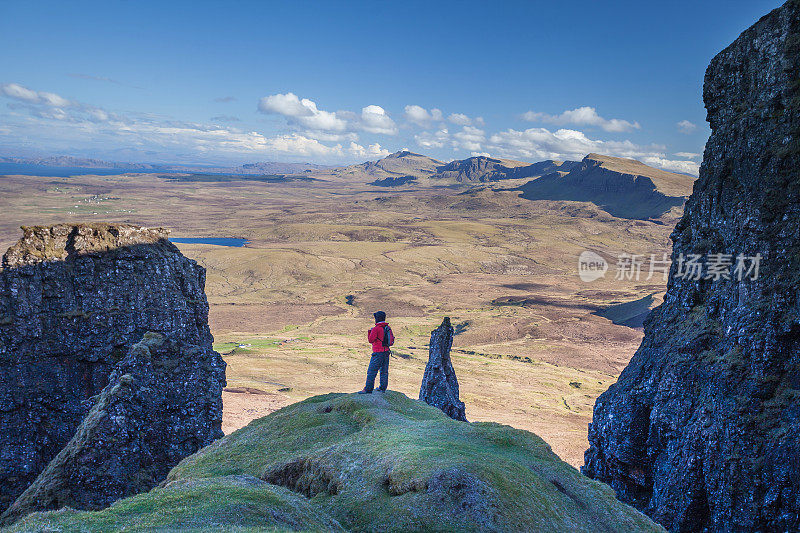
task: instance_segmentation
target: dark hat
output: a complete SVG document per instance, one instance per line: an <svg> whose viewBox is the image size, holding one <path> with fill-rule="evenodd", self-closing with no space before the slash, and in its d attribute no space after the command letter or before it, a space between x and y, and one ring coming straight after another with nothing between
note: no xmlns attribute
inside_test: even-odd
<svg viewBox="0 0 800 533"><path fill-rule="evenodd" d="M386 313L383 311L378 311L373 314L375 319L376 323L385 321L386 317Z"/></svg>

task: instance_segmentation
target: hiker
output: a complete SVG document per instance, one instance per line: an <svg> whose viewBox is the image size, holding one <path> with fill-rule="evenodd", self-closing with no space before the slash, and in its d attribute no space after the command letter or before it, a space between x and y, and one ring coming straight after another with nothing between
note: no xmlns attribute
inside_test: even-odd
<svg viewBox="0 0 800 533"><path fill-rule="evenodd" d="M368 394L373 392L375 378L380 370L379 392L386 392L388 385L388 370L390 354L391 354L390 348L394 343L394 336L392 331L386 320L386 313L382 311L374 312L375 326L368 330L368 341L372 346L372 354L367 372L367 378L365 388L358 393L361 394Z"/></svg>

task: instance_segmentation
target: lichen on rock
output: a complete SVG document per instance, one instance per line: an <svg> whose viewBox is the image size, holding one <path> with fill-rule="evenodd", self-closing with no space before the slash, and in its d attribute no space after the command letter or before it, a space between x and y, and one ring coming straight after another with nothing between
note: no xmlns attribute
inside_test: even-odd
<svg viewBox="0 0 800 533"><path fill-rule="evenodd" d="M221 417L221 394L224 381L224 364L216 352L198 346L177 342L160 334L146 333L141 341L133 346L112 372L108 384L94 401L93 406L71 439L33 483L4 513L0 521L10 523L32 512L67 507L79 509L102 509L121 498L149 490L164 479L172 467L185 457L222 436L219 428L210 422Z"/></svg>

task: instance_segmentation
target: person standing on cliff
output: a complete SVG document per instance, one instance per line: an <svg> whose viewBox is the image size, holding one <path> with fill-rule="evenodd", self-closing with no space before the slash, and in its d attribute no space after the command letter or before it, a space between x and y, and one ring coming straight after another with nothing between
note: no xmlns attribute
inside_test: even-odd
<svg viewBox="0 0 800 533"><path fill-rule="evenodd" d="M382 311L374 312L375 326L368 330L368 341L372 347L372 354L367 372L367 378L365 388L358 393L361 394L368 394L373 392L375 377L380 371L379 392L386 392L388 385L388 372L389 360L391 353L390 348L394 343L395 338L391 329L386 320L386 313Z"/></svg>

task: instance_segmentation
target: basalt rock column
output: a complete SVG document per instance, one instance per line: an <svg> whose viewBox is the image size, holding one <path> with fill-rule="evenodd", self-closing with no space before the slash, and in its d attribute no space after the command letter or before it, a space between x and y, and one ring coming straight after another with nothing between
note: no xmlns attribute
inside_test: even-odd
<svg viewBox="0 0 800 533"><path fill-rule="evenodd" d="M133 346L111 374L108 385L102 391L70 441L47 466L34 482L6 511L0 519L0 524L7 524L34 511L57 509L67 506L79 509L102 509L121 498L149 490L164 479L174 465L218 437L219 433L213 422L219 405L225 369L219 364L219 355L210 349L173 340L160 334L146 333L142 341Z"/></svg>
<svg viewBox="0 0 800 533"><path fill-rule="evenodd" d="M4 254L0 276L0 510L4 510L24 491L71 439L108 381L109 376L130 349L148 331L162 334L183 345L198 347L206 353L210 352L212 339L208 325L208 304L204 292L205 270L184 255L167 240L168 230L144 228L126 224L61 225L23 228L23 238ZM221 398L209 404L202 420L209 425L210 435L221 436ZM213 364L217 383L224 383L224 363L218 355L209 359ZM178 373L173 376L178 382L189 377ZM199 440L188 448L203 444Z"/></svg>
<svg viewBox="0 0 800 533"><path fill-rule="evenodd" d="M590 449L586 452L583 473L612 485L621 500L633 504L672 531L800 531L800 197L800 2L792 0L761 19L712 60L705 77L704 98L712 133L705 150L699 178L674 233L673 265L664 303L646 320L644 341L615 385L598 398L589 432ZM695 254L705 258L702 276L679 276L681 261ZM724 275L715 275L710 266L721 261L730 263Z"/></svg>
<svg viewBox="0 0 800 533"><path fill-rule="evenodd" d="M466 421L465 406L459 399L459 387L450 357L454 331L450 321L446 316L441 325L432 332L429 347L429 360L426 366L420 392L419 399L440 409L450 417L456 420Z"/></svg>

